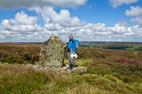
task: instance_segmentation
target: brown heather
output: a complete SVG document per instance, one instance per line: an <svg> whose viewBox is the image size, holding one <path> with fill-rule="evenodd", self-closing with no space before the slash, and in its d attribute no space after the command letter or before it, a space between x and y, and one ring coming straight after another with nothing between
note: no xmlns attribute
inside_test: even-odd
<svg viewBox="0 0 142 94"><path fill-rule="evenodd" d="M85 73L81 73L61 74L57 74L54 72L49 72L47 73L39 71L36 71L30 68L25 67L24 63L25 64L29 64L27 63L33 64L37 63L39 59L40 45L41 44L33 44L5 43L1 43L0 46L0 62L1 60L0 67L0 94L142 94L142 58L141 60L142 55L142 51L137 51L115 50L100 49L90 48L79 48L77 52L79 56L79 58L75 61L77 65L81 66L85 66L88 67L88 71ZM65 57L65 63L69 63L67 59L67 57Z"/></svg>

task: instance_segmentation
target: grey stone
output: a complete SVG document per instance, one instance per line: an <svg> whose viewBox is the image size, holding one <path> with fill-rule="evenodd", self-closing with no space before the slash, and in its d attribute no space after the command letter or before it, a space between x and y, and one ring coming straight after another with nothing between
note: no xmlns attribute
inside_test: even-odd
<svg viewBox="0 0 142 94"><path fill-rule="evenodd" d="M41 66L52 67L61 67L64 62L64 48L65 42L63 41L59 38L55 36L51 36L50 38L41 45L40 58L40 60L38 64L43 65Z"/></svg>
<svg viewBox="0 0 142 94"><path fill-rule="evenodd" d="M27 64L26 66L27 68L31 68L37 71L50 72L48 71L52 72L51 71L56 73L57 74L69 74L73 72L78 73L86 73L88 69L87 68L87 67L82 66L76 67L71 70L72 69L68 69L69 65L67 65L63 67L45 67L41 65L37 65Z"/></svg>
<svg viewBox="0 0 142 94"><path fill-rule="evenodd" d="M82 73L87 72L88 68L87 70L87 67L79 66L81 67L76 67L71 70L74 72L78 72Z"/></svg>

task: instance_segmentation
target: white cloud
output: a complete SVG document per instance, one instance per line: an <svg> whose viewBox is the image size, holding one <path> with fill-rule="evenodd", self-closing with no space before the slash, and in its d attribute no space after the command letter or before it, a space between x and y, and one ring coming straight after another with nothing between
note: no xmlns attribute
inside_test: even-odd
<svg viewBox="0 0 142 94"><path fill-rule="evenodd" d="M18 12L15 16L15 18L13 19L6 19L2 20L1 24L0 25L1 29L0 27L0 37L3 36L2 38L5 39L3 38L7 39L12 40L17 40L21 39L19 40L23 39L26 40L33 37L29 37L32 36L36 33L38 32L36 31L40 31L42 28L37 24L36 23L38 19L37 17L28 16L28 15L23 12Z"/></svg>
<svg viewBox="0 0 142 94"><path fill-rule="evenodd" d="M131 6L130 9L129 9L125 11L125 15L128 16L132 17L131 22L134 22L138 24L142 24L142 7L138 6L134 7L135 6Z"/></svg>
<svg viewBox="0 0 142 94"><path fill-rule="evenodd" d="M58 14L52 7L42 7L44 8L34 7L36 8L31 8L31 9L36 11L38 13L42 15L40 16L42 16L44 20L47 24L53 22L53 24L59 24L63 26L76 26L80 25L80 19L76 17L72 17L70 16L70 12L67 10L62 9ZM51 24L50 25L51 27Z"/></svg>
<svg viewBox="0 0 142 94"><path fill-rule="evenodd" d="M104 23L95 23L97 24L90 23L86 23L79 20L79 18L75 17L78 19L77 23L72 23L74 19L74 17L71 17L69 12L70 11L62 9L60 12L57 13L53 8L44 7L46 8L35 8L36 12L42 15L46 24L45 25L43 33L45 33L44 35L46 36L47 33L47 36L52 35L50 34L56 35L60 37L65 40L67 40L69 34L73 34L76 38L81 40L84 41L94 40L95 41L132 41L141 37L142 37L142 36L140 36L136 38L133 36L135 36L140 33L135 32L137 31L135 30L140 31L141 27L129 27L125 26L125 24L118 23L111 27L106 26ZM65 19L68 21L64 21L64 19ZM62 12L62 11L64 11L63 15ZM61 18L65 18L63 19L59 19Z"/></svg>
<svg viewBox="0 0 142 94"><path fill-rule="evenodd" d="M19 12L21 13L17 13L15 16L15 22L14 20L12 21L18 24L30 24L28 25L32 24L35 24L37 20L37 17L31 17L24 13L25 12Z"/></svg>
<svg viewBox="0 0 142 94"><path fill-rule="evenodd" d="M3 40L7 40L12 41L10 40L17 41L29 41L29 42L33 41L37 42L40 41L44 41L48 39L51 35L55 35L66 41L68 40L68 36L69 34L73 34L75 38L81 41L141 41L142 33L141 34L142 28L140 25L136 25L131 27L127 27L125 24L119 23L118 23L113 26L107 26L103 23L97 23L95 24L91 23L87 23L83 22L77 17L73 17L71 16L69 11L64 9L61 9L61 11L57 12L51 7L42 7L44 8L34 7L36 8L32 8L33 11L34 9L43 20L44 20L45 25L42 27L40 27L37 23L38 18L40 18L40 17L30 16L23 12L20 12L16 14L14 19L6 19L1 22L0 27L0 33L1 41Z"/></svg>
<svg viewBox="0 0 142 94"><path fill-rule="evenodd" d="M142 24L142 16L138 17L136 17L131 19L131 22L134 22L138 24Z"/></svg>
<svg viewBox="0 0 142 94"><path fill-rule="evenodd" d="M36 6L42 7L43 6L54 6L69 7L76 7L74 6L84 5L87 0L0 0L0 8L24 8L22 7L26 8Z"/></svg>
<svg viewBox="0 0 142 94"><path fill-rule="evenodd" d="M131 6L130 9L125 11L125 14L128 16L134 17L138 16L142 16L142 7L138 6L134 7L135 6Z"/></svg>
<svg viewBox="0 0 142 94"><path fill-rule="evenodd" d="M113 7L115 8L121 5L126 4L128 5L136 2L139 0L109 0Z"/></svg>
<svg viewBox="0 0 142 94"><path fill-rule="evenodd" d="M126 26L118 24L116 24L112 27L109 27L109 30L116 34L119 34L128 33L128 28Z"/></svg>
<svg viewBox="0 0 142 94"><path fill-rule="evenodd" d="M31 10L35 10L43 19L45 23L43 30L43 32L42 32L46 39L48 35L49 36L53 34L56 35L60 35L62 37L67 37L64 35L68 35L68 33L73 33L73 32L75 33L78 28L80 28L84 23L83 21L82 23L78 17L71 17L70 12L67 10L63 9L58 13L51 7L45 7L41 8L37 7L33 7L35 8L31 8Z"/></svg>
<svg viewBox="0 0 142 94"><path fill-rule="evenodd" d="M15 15L15 19L11 19L7 20L7 19L2 21L1 23L2 27L10 31L14 31L19 32L17 31L24 32L34 32L36 30L40 30L40 25L39 27L36 23L37 19L37 17L31 17L24 13L24 12L20 12Z"/></svg>

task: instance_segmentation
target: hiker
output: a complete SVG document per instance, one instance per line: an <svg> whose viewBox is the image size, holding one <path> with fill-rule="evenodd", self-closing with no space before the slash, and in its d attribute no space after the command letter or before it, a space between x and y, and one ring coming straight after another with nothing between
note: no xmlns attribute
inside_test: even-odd
<svg viewBox="0 0 142 94"><path fill-rule="evenodd" d="M68 59L70 63L70 64L69 68L73 69L72 68L76 67L74 63L74 61L72 57L71 58L71 54L76 54L77 45L78 41L77 43L76 41L73 37L73 35L69 35L69 42L67 43L68 44L64 46L68 48Z"/></svg>

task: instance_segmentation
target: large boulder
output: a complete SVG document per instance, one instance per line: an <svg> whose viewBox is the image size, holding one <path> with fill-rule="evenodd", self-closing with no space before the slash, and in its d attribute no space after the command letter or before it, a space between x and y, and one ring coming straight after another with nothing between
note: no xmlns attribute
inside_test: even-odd
<svg viewBox="0 0 142 94"><path fill-rule="evenodd" d="M52 67L61 67L63 65L64 61L64 48L65 42L63 41L59 38L55 36L51 36L50 38L41 45L40 58L39 64L43 66Z"/></svg>

